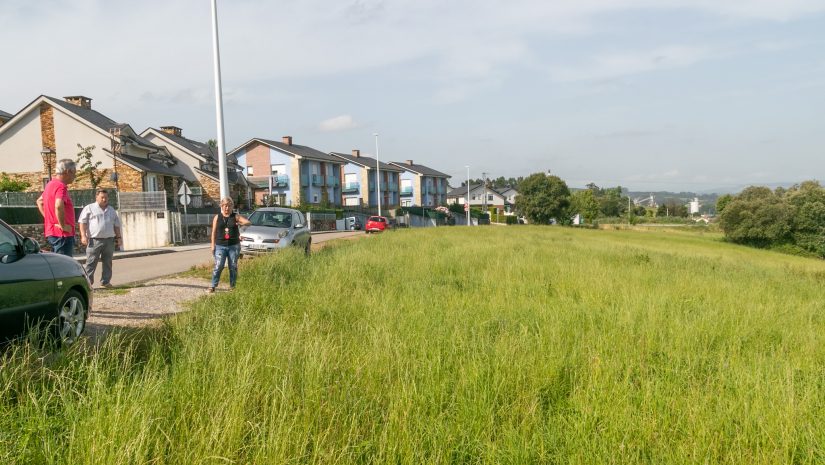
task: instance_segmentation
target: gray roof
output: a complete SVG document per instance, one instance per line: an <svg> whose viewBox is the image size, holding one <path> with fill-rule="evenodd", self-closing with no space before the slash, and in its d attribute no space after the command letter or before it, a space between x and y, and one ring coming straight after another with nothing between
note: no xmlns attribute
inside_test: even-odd
<svg viewBox="0 0 825 465"><path fill-rule="evenodd" d="M0 110L0 119L7 120L11 119L14 116L11 114Z"/></svg>
<svg viewBox="0 0 825 465"><path fill-rule="evenodd" d="M453 188L445 194L450 197L455 196L467 195L467 185ZM482 186L480 183L478 184L470 184L470 192Z"/></svg>
<svg viewBox="0 0 825 465"><path fill-rule="evenodd" d="M418 174L429 176L439 177L450 178L451 176L428 167L424 165L416 164L409 164L406 162L389 162L395 165L402 168L404 170L411 171Z"/></svg>
<svg viewBox="0 0 825 465"><path fill-rule="evenodd" d="M113 128L117 128L122 129L128 126L127 124L117 123L104 115L94 110L81 107L56 98L43 95L47 100L54 105L62 108L76 115L106 132ZM159 147L136 134L133 136L123 136L137 144L150 149L156 149Z"/></svg>
<svg viewBox="0 0 825 465"><path fill-rule="evenodd" d="M181 175L162 163L155 160L139 158L127 155L118 155L118 159L126 162L126 163L146 172L150 172L177 177L181 177Z"/></svg>
<svg viewBox="0 0 825 465"><path fill-rule="evenodd" d="M242 173L235 171L227 170L227 180L229 184L238 185L246 185ZM220 180L217 172L195 168L195 170L216 180Z"/></svg>
<svg viewBox="0 0 825 465"><path fill-rule="evenodd" d="M340 164L342 163L341 159L332 156L328 154L306 146L292 144L291 146L280 142L264 139L256 138L255 140L262 142L270 146L295 155L315 160L335 163Z"/></svg>
<svg viewBox="0 0 825 465"><path fill-rule="evenodd" d="M362 155L356 157L350 154L334 152L329 153L336 157L343 159L348 163L352 163L371 168L374 168L376 164L376 159L374 158ZM384 170L397 172L401 172L404 170L399 167L382 162L379 161L378 163L381 170Z"/></svg>
<svg viewBox="0 0 825 465"><path fill-rule="evenodd" d="M206 161L217 163L218 157L217 150L205 143L168 133L154 128L150 128L160 135L159 136L167 139L183 147L187 150L201 156ZM237 165L237 158L233 155L227 154L227 162Z"/></svg>

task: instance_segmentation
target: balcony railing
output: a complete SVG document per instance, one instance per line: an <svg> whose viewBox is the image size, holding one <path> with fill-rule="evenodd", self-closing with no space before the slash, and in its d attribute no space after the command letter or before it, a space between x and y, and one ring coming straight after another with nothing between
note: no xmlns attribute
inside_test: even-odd
<svg viewBox="0 0 825 465"><path fill-rule="evenodd" d="M408 187L403 187L402 186L400 195L403 196L412 196L414 192L414 188L411 186L406 186Z"/></svg>
<svg viewBox="0 0 825 465"><path fill-rule="evenodd" d="M349 183L345 183L343 187L342 192L347 193L352 192L356 192L360 190L360 183L358 182L347 182Z"/></svg>
<svg viewBox="0 0 825 465"><path fill-rule="evenodd" d="M341 184L340 183L339 179L332 176L327 176L326 181L326 185L329 187L337 187Z"/></svg>
<svg viewBox="0 0 825 465"><path fill-rule="evenodd" d="M389 183L388 184L388 190L391 192L397 192L398 190L398 183L391 182Z"/></svg>
<svg viewBox="0 0 825 465"><path fill-rule="evenodd" d="M301 180L301 185L302 187L306 187L309 186L309 180L308 175L304 174L300 176Z"/></svg>
<svg viewBox="0 0 825 465"><path fill-rule="evenodd" d="M275 187L288 187L289 185L289 176L285 175L273 175L271 176L272 180L272 186Z"/></svg>
<svg viewBox="0 0 825 465"><path fill-rule="evenodd" d="M437 193L440 194L445 194L446 192L446 187L442 185L438 185L440 186L437 186Z"/></svg>
<svg viewBox="0 0 825 465"><path fill-rule="evenodd" d="M311 177L311 181L313 186L323 186L324 184L324 177L321 175L317 175L313 174Z"/></svg>

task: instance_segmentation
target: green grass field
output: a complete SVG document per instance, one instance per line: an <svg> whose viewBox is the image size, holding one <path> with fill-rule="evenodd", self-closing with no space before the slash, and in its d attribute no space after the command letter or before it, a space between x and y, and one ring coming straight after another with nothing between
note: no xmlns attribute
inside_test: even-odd
<svg viewBox="0 0 825 465"><path fill-rule="evenodd" d="M243 263L237 291L202 299L160 329L110 337L98 350L80 346L52 356L28 345L7 348L0 362L0 464L269 464L682 463L778 464L825 463L825 262L726 244L719 235L685 231L606 231L530 226L405 230L339 243L305 259L297 251Z"/></svg>

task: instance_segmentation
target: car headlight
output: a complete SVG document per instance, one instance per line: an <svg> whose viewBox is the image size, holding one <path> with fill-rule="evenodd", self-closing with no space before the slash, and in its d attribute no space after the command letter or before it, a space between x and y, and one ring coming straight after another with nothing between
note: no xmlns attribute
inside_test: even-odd
<svg viewBox="0 0 825 465"><path fill-rule="evenodd" d="M285 238L290 233L287 231L283 231L278 234L278 238Z"/></svg>
<svg viewBox="0 0 825 465"><path fill-rule="evenodd" d="M254 242L254 239L250 237L244 236L240 236L240 239L241 241Z"/></svg>

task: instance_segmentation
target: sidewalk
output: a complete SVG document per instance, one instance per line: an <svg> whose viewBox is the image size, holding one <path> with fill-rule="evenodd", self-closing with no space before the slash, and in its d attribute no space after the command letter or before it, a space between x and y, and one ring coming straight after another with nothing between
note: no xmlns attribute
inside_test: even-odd
<svg viewBox="0 0 825 465"><path fill-rule="evenodd" d="M197 244L162 247L158 248L122 251L116 251L113 256L113 260L136 257L162 254L187 251L201 249L207 249L210 247L210 243L199 243ZM72 256L80 263L85 265L86 259L85 254Z"/></svg>

